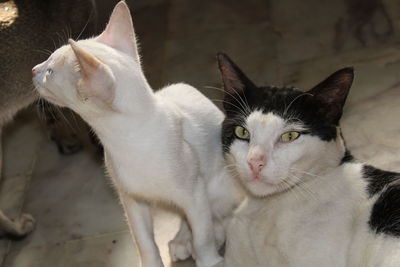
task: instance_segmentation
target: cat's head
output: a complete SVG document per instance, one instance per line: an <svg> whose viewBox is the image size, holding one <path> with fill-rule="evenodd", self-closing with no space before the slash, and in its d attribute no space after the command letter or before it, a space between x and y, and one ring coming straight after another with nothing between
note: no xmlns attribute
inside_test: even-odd
<svg viewBox="0 0 400 267"><path fill-rule="evenodd" d="M133 108L132 99L141 104L146 101L143 94L150 90L142 71L131 17L129 9L125 2L121 1L115 7L105 30L98 36L90 39L78 41L69 40L69 44L63 46L58 49L44 62L35 66L32 70L34 85L41 96L54 104L71 108L82 115L97 116L110 111L125 111Z"/></svg>
<svg viewBox="0 0 400 267"><path fill-rule="evenodd" d="M223 123L222 140L228 167L240 180L245 188L252 194L256 196L265 196L280 192L299 185L306 180L318 176L326 169L338 166L345 153L345 147L340 134L339 121L342 115L343 107L353 80L353 68L344 68L334 73L326 79L308 91L304 92L294 88L258 87L224 54L218 54L218 61L223 80L225 93L224 106L226 117Z"/></svg>

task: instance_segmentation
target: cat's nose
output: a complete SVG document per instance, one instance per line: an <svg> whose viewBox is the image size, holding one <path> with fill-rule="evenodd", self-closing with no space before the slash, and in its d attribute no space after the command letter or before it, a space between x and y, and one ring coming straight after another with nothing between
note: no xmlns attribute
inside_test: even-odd
<svg viewBox="0 0 400 267"><path fill-rule="evenodd" d="M265 165L266 163L265 156L261 155L256 155L258 156L254 156L248 159L247 162L251 170L255 175L259 175L261 171Z"/></svg>

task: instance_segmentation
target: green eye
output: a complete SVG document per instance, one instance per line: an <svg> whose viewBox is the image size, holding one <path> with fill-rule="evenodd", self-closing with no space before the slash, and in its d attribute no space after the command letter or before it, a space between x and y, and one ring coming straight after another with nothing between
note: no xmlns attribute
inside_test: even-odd
<svg viewBox="0 0 400 267"><path fill-rule="evenodd" d="M284 142L291 142L297 139L300 135L300 133L295 131L289 131L291 132L287 132L281 135L281 141Z"/></svg>
<svg viewBox="0 0 400 267"><path fill-rule="evenodd" d="M251 139L250 138L250 132L249 134L248 130L241 126L236 126L234 132L236 137L240 139L247 140Z"/></svg>

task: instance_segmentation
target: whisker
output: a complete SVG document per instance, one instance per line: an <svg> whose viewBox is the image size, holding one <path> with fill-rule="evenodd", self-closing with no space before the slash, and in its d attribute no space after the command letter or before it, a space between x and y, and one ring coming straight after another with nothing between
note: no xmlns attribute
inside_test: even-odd
<svg viewBox="0 0 400 267"><path fill-rule="evenodd" d="M240 115L247 118L248 114L244 113L242 109L236 105L232 103L228 102L224 100L216 99L210 99L211 101L216 102L220 102L228 104L238 109L239 110L234 112L234 113Z"/></svg>
<svg viewBox="0 0 400 267"><path fill-rule="evenodd" d="M242 98L239 93L235 90L236 94L236 96L220 88L215 87L211 86L203 86L206 88L217 90L225 93L232 97L235 101L239 103L242 108L244 112L249 112L251 111L249 106L248 103L244 102ZM235 97L238 96L239 98L239 99Z"/></svg>
<svg viewBox="0 0 400 267"><path fill-rule="evenodd" d="M95 9L93 6L90 12L89 16L83 28L76 38L76 40L80 40L79 39L87 27L90 21L93 17L95 10Z"/></svg>

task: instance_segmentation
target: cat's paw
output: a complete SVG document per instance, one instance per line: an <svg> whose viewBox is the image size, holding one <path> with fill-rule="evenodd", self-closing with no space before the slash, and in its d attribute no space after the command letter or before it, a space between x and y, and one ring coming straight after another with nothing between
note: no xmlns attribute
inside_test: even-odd
<svg viewBox="0 0 400 267"><path fill-rule="evenodd" d="M22 214L19 218L15 219L14 218L15 230L12 234L18 237L22 237L32 232L35 226L35 219L29 214Z"/></svg>
<svg viewBox="0 0 400 267"><path fill-rule="evenodd" d="M170 257L173 262L175 262L187 259L191 256L192 256L192 247L191 240L189 239L185 239L181 240L177 239L172 239L168 244Z"/></svg>

